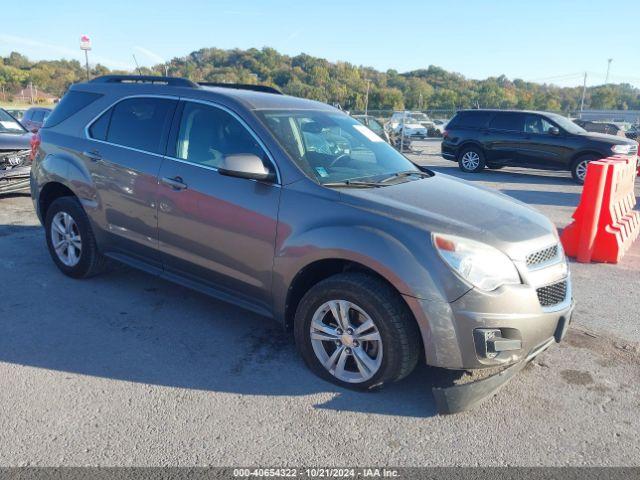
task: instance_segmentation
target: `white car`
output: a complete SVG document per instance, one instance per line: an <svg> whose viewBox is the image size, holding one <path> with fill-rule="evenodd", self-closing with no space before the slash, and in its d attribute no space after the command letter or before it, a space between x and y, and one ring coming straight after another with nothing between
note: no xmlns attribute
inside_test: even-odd
<svg viewBox="0 0 640 480"><path fill-rule="evenodd" d="M409 111L395 111L390 120L385 124L385 128L391 133L400 136L404 122L404 137L423 138L428 137L429 129L433 129L434 125L427 115L421 112Z"/></svg>

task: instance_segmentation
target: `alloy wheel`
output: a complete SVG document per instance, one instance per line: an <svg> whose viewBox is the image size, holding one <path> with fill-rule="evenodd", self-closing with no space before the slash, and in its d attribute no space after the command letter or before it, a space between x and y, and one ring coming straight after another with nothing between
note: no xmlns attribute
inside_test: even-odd
<svg viewBox="0 0 640 480"><path fill-rule="evenodd" d="M480 157L476 152L472 151L466 151L462 157L461 161L464 168L468 170L475 170L479 166L480 162Z"/></svg>
<svg viewBox="0 0 640 480"><path fill-rule="evenodd" d="M53 217L51 224L51 241L56 254L59 260L65 265L69 267L74 267L79 263L82 251L82 240L76 223L72 216L62 210Z"/></svg>
<svg viewBox="0 0 640 480"><path fill-rule="evenodd" d="M583 182L584 182L587 173L587 169L589 161L586 160L581 162L576 166L576 175L579 180Z"/></svg>
<svg viewBox="0 0 640 480"><path fill-rule="evenodd" d="M383 355L383 347L380 332L371 318L363 309L351 302L344 300L331 300L321 305L314 313L310 326L310 332L312 348L317 358L326 370L339 380L350 383L362 383L373 377L381 367Z"/></svg>

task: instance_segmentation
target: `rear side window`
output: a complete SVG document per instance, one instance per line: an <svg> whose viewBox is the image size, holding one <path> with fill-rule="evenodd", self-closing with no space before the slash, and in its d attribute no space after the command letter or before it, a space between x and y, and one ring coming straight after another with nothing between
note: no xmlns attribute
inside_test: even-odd
<svg viewBox="0 0 640 480"><path fill-rule="evenodd" d="M35 122L41 122L45 119L44 118L45 111L39 110L33 112L33 115L31 120Z"/></svg>
<svg viewBox="0 0 640 480"><path fill-rule="evenodd" d="M498 113L491 121L489 125L490 128L498 130L517 131L522 132L524 129L524 115L516 113Z"/></svg>
<svg viewBox="0 0 640 480"><path fill-rule="evenodd" d="M451 127L460 128L480 128L485 127L487 123L492 114L491 112L479 111L476 112L472 111L464 111L458 113L455 118L451 122Z"/></svg>
<svg viewBox="0 0 640 480"><path fill-rule="evenodd" d="M164 151L163 139L169 128L175 106L177 102L169 99L153 98L131 98L120 102L112 108L111 117L106 133L106 140L111 143L158 154ZM102 122L96 129L96 135L100 135L105 126ZM99 121L104 122L102 116Z"/></svg>
<svg viewBox="0 0 640 480"><path fill-rule="evenodd" d="M47 118L44 127L50 127L58 124L70 117L102 96L101 94L72 90L67 93Z"/></svg>

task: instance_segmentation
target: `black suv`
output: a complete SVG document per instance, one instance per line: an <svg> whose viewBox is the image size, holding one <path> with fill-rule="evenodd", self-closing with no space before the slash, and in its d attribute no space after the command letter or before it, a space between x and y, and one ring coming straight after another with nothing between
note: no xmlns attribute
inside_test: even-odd
<svg viewBox="0 0 640 480"><path fill-rule="evenodd" d="M587 166L590 161L614 155L637 156L638 143L625 137L588 132L563 116L551 113L530 111L464 110L458 112L449 123L443 135L442 156L446 159L458 162L461 170L467 172L480 172L485 166L491 169L497 169L507 165L552 170L569 170L576 182L583 184Z"/></svg>

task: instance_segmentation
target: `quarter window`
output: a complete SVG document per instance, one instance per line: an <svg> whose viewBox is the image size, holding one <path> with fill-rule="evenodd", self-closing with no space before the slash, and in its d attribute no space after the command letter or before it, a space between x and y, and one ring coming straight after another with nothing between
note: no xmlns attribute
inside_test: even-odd
<svg viewBox="0 0 640 480"><path fill-rule="evenodd" d="M256 140L240 122L224 110L207 105L191 102L186 102L183 111L176 146L176 157L196 164L216 168L220 167L225 156L236 154L253 154L263 159L267 168L273 170L269 162L265 162L265 153Z"/></svg>
<svg viewBox="0 0 640 480"><path fill-rule="evenodd" d="M112 108L111 119L106 134L107 142L158 154L165 152L162 142L169 127L176 101L168 99L156 98L130 98L120 102ZM101 125L96 128L96 134L99 135L105 125Z"/></svg>
<svg viewBox="0 0 640 480"><path fill-rule="evenodd" d="M113 109L109 109L108 111L104 113L101 117L92 124L89 129L89 136L94 139L101 140L106 140L110 120Z"/></svg>

